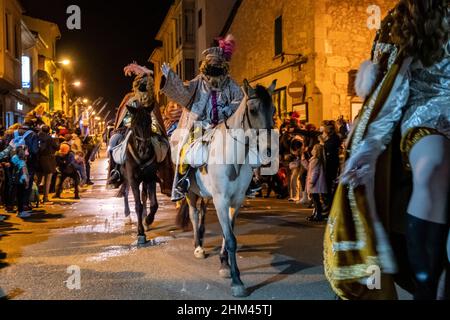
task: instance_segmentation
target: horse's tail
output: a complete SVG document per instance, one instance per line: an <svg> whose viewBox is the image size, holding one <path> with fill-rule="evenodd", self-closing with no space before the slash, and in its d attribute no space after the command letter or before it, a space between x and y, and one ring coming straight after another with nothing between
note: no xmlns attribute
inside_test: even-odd
<svg viewBox="0 0 450 320"><path fill-rule="evenodd" d="M184 199L180 201L180 205L177 213L176 220L176 225L184 231L188 231L189 229L190 224L189 207L187 202L186 199Z"/></svg>

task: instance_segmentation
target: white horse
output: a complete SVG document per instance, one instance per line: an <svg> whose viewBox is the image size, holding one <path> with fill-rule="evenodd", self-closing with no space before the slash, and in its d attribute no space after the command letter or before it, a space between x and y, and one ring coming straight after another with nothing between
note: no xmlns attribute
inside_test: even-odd
<svg viewBox="0 0 450 320"><path fill-rule="evenodd" d="M209 198L213 201L223 233L223 242L220 256L221 266L219 274L222 278L232 278L232 295L236 297L245 297L249 294L240 278L240 273L237 265L236 256L237 244L234 232L235 220L246 196L246 192L252 179L255 164L236 160L248 157L249 140L230 135L233 129L241 129L242 132L250 130L260 131L273 129L273 117L275 109L271 98L276 86L276 79L269 88L258 85L254 90L245 79L243 89L245 96L238 110L225 122L216 127L209 146L208 166L198 170L192 171L190 178L191 184L186 199L187 205L181 206L178 215L178 221L188 222L187 218L189 214L193 227L195 242L195 250L194 255L198 258L205 258L205 252L203 248L203 243L205 228L204 224L207 204ZM236 159L235 163L222 162L223 159L217 159L219 149L226 150L228 159ZM259 149L265 152L271 148L259 145ZM235 144L240 144L245 148L237 148L242 151L236 151Z"/></svg>

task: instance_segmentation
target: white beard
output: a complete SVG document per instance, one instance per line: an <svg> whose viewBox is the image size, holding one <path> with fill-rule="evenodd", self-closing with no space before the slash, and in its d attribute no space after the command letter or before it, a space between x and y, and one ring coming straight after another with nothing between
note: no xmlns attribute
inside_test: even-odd
<svg viewBox="0 0 450 320"><path fill-rule="evenodd" d="M355 89L357 94L360 98L364 100L371 93L374 88L375 83L378 76L379 70L379 66L371 61L367 60L362 63L356 77L355 85Z"/></svg>

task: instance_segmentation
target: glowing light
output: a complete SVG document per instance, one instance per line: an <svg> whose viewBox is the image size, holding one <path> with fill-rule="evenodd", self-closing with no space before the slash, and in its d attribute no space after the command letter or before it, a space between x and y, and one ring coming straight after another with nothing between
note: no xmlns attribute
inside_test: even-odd
<svg viewBox="0 0 450 320"><path fill-rule="evenodd" d="M65 59L61 61L61 65L62 64L66 66L70 65L71 63L72 62L68 59Z"/></svg>
<svg viewBox="0 0 450 320"><path fill-rule="evenodd" d="M79 81L75 81L73 84L73 86L78 87L79 87L83 84Z"/></svg>

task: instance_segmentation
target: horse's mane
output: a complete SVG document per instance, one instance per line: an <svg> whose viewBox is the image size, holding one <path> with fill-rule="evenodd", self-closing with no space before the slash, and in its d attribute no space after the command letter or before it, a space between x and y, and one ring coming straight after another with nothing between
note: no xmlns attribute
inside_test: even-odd
<svg viewBox="0 0 450 320"><path fill-rule="evenodd" d="M255 89L257 97L261 100L265 108L268 109L272 106L272 98L267 89L263 86L258 84Z"/></svg>

